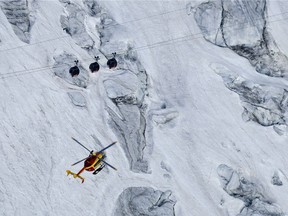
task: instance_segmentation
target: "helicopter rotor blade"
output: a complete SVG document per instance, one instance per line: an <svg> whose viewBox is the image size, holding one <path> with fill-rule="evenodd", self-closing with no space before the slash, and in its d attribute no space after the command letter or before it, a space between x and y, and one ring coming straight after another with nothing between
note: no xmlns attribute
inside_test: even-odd
<svg viewBox="0 0 288 216"><path fill-rule="evenodd" d="M75 138L71 137L72 139L84 148L91 153L91 150L90 150L82 144L77 140Z"/></svg>
<svg viewBox="0 0 288 216"><path fill-rule="evenodd" d="M103 160L101 160L101 161L113 169L117 171L117 169L105 161Z"/></svg>
<svg viewBox="0 0 288 216"><path fill-rule="evenodd" d="M98 152L99 153L101 153L112 146L118 142L116 141L115 141L109 145Z"/></svg>
<svg viewBox="0 0 288 216"><path fill-rule="evenodd" d="M85 158L76 162L70 166L73 166L87 159L88 157L89 159L89 156Z"/></svg>

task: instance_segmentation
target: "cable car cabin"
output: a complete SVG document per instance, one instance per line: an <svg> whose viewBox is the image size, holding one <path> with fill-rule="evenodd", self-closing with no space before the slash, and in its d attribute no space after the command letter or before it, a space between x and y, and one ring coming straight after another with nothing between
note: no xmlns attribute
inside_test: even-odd
<svg viewBox="0 0 288 216"><path fill-rule="evenodd" d="M107 63L107 64L110 70L111 69L117 67L117 62L115 58L113 56L113 58L108 60Z"/></svg>
<svg viewBox="0 0 288 216"><path fill-rule="evenodd" d="M97 61L95 62L90 64L89 68L92 73L97 72L99 71L100 67L99 63Z"/></svg>
<svg viewBox="0 0 288 216"><path fill-rule="evenodd" d="M71 67L69 71L69 72L72 77L77 76L79 75L80 71L78 67L79 66L77 66L79 61L77 60L73 61L75 62L75 66Z"/></svg>
<svg viewBox="0 0 288 216"><path fill-rule="evenodd" d="M115 51L114 53L111 54L113 54L113 58L109 59L107 62L107 64L110 70L111 69L117 67L117 60L115 59L116 53Z"/></svg>
<svg viewBox="0 0 288 216"><path fill-rule="evenodd" d="M72 77L77 76L79 75L80 71L78 67L79 66L74 66L70 68L69 73L70 73Z"/></svg>

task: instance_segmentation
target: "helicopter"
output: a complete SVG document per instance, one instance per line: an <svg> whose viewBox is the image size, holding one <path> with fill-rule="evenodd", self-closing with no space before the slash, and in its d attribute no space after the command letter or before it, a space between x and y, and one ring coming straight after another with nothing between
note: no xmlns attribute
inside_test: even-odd
<svg viewBox="0 0 288 216"><path fill-rule="evenodd" d="M114 142L109 145L101 150L97 152L95 152L92 150L90 150L77 140L75 138L71 137L72 139L88 151L89 151L89 156L81 160L80 160L70 166L73 166L83 161L84 161L84 165L82 169L77 173L75 173L69 170L66 170L67 176L71 174L74 178L78 178L82 180L82 182L83 184L85 179L81 176L79 175L85 170L90 172L94 171L93 174L95 175L99 173L106 165L115 170L117 170L117 169L105 161L104 160L106 157L106 155L104 151L112 146L118 142L116 141Z"/></svg>

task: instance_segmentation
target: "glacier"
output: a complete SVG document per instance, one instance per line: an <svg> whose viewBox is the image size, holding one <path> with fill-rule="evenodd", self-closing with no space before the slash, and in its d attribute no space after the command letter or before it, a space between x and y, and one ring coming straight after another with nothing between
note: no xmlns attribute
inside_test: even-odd
<svg viewBox="0 0 288 216"><path fill-rule="evenodd" d="M41 215L154 216L232 216L288 215L287 199L288 176L286 153L288 149L287 143L288 71L288 46L286 34L288 30L288 2L271 0L250 1L246 0L147 1L52 0L9 0L0 2L0 89L1 93L0 108L1 117L0 126L0 215ZM117 144L106 151L107 161L117 167L118 172L106 167L95 176L88 172L82 173L86 181L82 184L64 172L68 169L78 172L83 164L71 167L74 162L88 156L86 151L70 138L75 137L90 149L98 150L117 140ZM99 56L100 71L94 73L89 72L89 65L95 61L94 56ZM79 60L80 76L71 77L68 70ZM109 69L106 62L113 57L112 52L116 52L117 68Z"/></svg>

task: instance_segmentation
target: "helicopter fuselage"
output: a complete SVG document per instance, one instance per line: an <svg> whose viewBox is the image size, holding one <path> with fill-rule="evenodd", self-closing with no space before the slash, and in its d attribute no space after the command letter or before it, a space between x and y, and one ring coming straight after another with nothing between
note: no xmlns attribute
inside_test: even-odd
<svg viewBox="0 0 288 216"><path fill-rule="evenodd" d="M86 171L90 171L91 172L98 168L102 163L100 160L105 158L105 154L103 153L99 153L95 152L97 153L93 153L85 160L84 165L84 167L83 167Z"/></svg>

